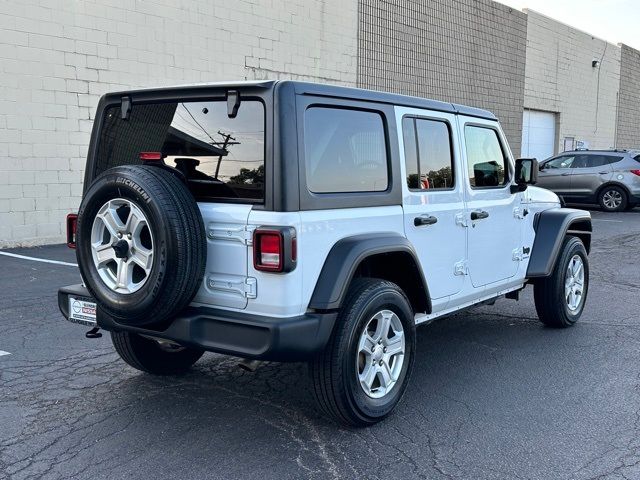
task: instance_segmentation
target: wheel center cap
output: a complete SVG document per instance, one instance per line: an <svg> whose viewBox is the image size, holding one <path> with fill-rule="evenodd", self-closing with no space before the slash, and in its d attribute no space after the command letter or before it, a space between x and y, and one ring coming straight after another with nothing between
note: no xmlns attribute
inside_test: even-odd
<svg viewBox="0 0 640 480"><path fill-rule="evenodd" d="M112 245L113 250L114 248L115 256L118 258L126 258L128 254L129 250L129 245L127 241L123 239Z"/></svg>
<svg viewBox="0 0 640 480"><path fill-rule="evenodd" d="M373 360L376 362L380 361L382 359L383 355L383 347L379 345L378 345L372 355Z"/></svg>

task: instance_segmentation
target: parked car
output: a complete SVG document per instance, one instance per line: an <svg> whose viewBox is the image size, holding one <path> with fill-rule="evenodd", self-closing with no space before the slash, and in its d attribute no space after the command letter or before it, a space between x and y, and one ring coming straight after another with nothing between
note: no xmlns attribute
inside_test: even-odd
<svg viewBox="0 0 640 480"><path fill-rule="evenodd" d="M634 150L606 150L594 151L581 150L567 152L541 162L537 185L551 190L563 197L567 203L598 203L604 211L620 211L633 208L640 203L640 151Z"/></svg>
<svg viewBox="0 0 640 480"><path fill-rule="evenodd" d="M533 285L536 310L541 321L551 327L571 327L581 316L589 290L590 213L562 207L556 194L533 186L538 172L537 160L514 160L499 122L491 112L459 105L365 90L288 81L266 81L141 90L107 94L99 103L88 155L83 198L78 215L68 217L69 244L75 248L83 283L59 289L58 304L67 320L110 331L115 351L132 367L151 374L184 373L208 350L254 360L308 361L312 390L321 409L341 423L363 426L378 422L391 412L407 387L416 353L416 326L501 296L516 299L527 284Z"/></svg>

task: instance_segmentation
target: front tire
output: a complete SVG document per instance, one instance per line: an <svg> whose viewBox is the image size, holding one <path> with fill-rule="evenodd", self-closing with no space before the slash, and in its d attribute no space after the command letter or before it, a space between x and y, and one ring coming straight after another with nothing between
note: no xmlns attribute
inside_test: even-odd
<svg viewBox="0 0 640 480"><path fill-rule="evenodd" d="M320 407L325 413L339 422L351 426L368 426L376 423L388 416L403 396L413 367L415 348L415 327L411 305L401 289L391 282L374 279L356 279L350 288L336 323L335 329L325 349L309 365L313 393Z"/></svg>
<svg viewBox="0 0 640 480"><path fill-rule="evenodd" d="M200 359L204 352L203 350L184 347L169 343L164 344L156 340L129 332L111 332L111 339L116 351L125 362L134 368L143 372L158 375L174 375L184 373L189 370L192 365Z"/></svg>
<svg viewBox="0 0 640 480"><path fill-rule="evenodd" d="M534 298L536 310L540 321L549 327L564 328L571 326L579 319L583 311L587 296L589 283L589 267L587 254L584 245L579 238L570 236L565 239L554 269L550 277L539 279L534 285Z"/></svg>

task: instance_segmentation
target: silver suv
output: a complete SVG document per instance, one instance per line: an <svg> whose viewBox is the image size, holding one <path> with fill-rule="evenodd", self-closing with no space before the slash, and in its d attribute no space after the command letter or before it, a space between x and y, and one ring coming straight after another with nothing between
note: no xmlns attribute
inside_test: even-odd
<svg viewBox="0 0 640 480"><path fill-rule="evenodd" d="M613 150L591 151L569 151L541 162L538 180L538 186L549 189L562 196L567 203L599 203L602 209L606 211L620 211L633 208L640 203L640 150Z"/></svg>

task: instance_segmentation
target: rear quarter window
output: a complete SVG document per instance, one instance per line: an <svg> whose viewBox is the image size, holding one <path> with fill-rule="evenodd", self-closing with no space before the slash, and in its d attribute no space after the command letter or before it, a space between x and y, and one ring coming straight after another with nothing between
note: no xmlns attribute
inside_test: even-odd
<svg viewBox="0 0 640 480"><path fill-rule="evenodd" d="M387 190L389 185L389 178L385 126L382 117L379 113L369 111L324 107L310 107L304 113L304 156L307 188L312 193L380 192Z"/></svg>

